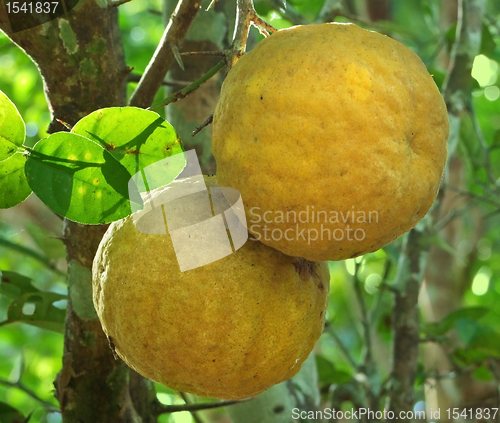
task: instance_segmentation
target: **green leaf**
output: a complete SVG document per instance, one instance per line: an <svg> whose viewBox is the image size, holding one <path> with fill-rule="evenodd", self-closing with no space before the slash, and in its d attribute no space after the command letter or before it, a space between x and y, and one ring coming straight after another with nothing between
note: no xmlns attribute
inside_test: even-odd
<svg viewBox="0 0 500 423"><path fill-rule="evenodd" d="M26 135L24 122L19 113L16 107L4 93L0 90L0 161L2 161L13 155L23 143Z"/></svg>
<svg viewBox="0 0 500 423"><path fill-rule="evenodd" d="M59 132L41 140L36 144L28 157L25 169L29 184L38 197L50 208L55 212L76 222L87 224L99 224L108 223L124 217L132 213L128 196L128 182L131 176L127 170L107 151L101 145L82 136L65 132Z"/></svg>
<svg viewBox="0 0 500 423"><path fill-rule="evenodd" d="M31 192L24 173L24 167L26 159L19 149L23 145L26 135L24 122L19 113L16 107L4 93L0 90L0 208L10 208L20 203L26 199Z"/></svg>
<svg viewBox="0 0 500 423"><path fill-rule="evenodd" d="M480 366L473 370L472 374L474 378L474 379L482 381L490 381L494 378L493 377L491 373L486 366L482 365L484 366Z"/></svg>
<svg viewBox="0 0 500 423"><path fill-rule="evenodd" d="M437 336L443 335L450 330L455 327L456 323L461 319L468 319L476 321L480 319L490 311L484 307L470 307L468 308L462 308L455 311L451 313L444 318L438 322L428 323L423 326L423 330L428 333L432 335Z"/></svg>
<svg viewBox="0 0 500 423"><path fill-rule="evenodd" d="M474 320L467 318L461 318L457 320L455 325L457 334L460 339L464 345L468 345L472 338L474 337L484 329L484 327Z"/></svg>
<svg viewBox="0 0 500 423"><path fill-rule="evenodd" d="M98 143L105 149L133 175L148 166L160 160L183 152L181 142L173 127L156 113L154 112L134 107L112 107L98 110L83 118L73 127L72 133L84 136ZM165 185L173 181L183 168L183 164L177 170L173 177L163 179L160 185ZM158 188L150 185L150 189Z"/></svg>
<svg viewBox="0 0 500 423"><path fill-rule="evenodd" d="M230 406L227 410L232 422L235 423L292 423L291 410L295 408L306 411L315 411L319 404L319 394L317 386L317 377L314 353L311 353L307 359L303 364L301 370L293 377L289 380L273 386L256 397L255 399Z"/></svg>
<svg viewBox="0 0 500 423"><path fill-rule="evenodd" d="M22 202L29 196L32 191L27 182L24 170L26 159L22 153L18 152L8 158L0 162L0 208L10 208Z"/></svg>
<svg viewBox="0 0 500 423"><path fill-rule="evenodd" d="M445 34L445 38L447 49L447 51L451 51L452 48L456 38L457 25L454 23L446 30Z"/></svg>
<svg viewBox="0 0 500 423"><path fill-rule="evenodd" d="M44 329L62 333L64 332L64 324L66 311L54 306L53 303L58 301L67 299L67 296L51 292L40 292L28 292L21 295L11 302L8 308L6 321L0 322L0 326L10 323L17 322L26 323ZM24 306L31 303L35 308L33 313L27 313Z"/></svg>
<svg viewBox="0 0 500 423"><path fill-rule="evenodd" d="M483 54L490 57L494 52L496 48L496 44L494 39L489 30L488 26L485 24L483 24L482 29L481 45L480 50L480 54Z"/></svg>
<svg viewBox="0 0 500 423"><path fill-rule="evenodd" d="M334 384L343 384L348 382L351 378L350 374L342 370L336 368L333 363L321 356L317 355L316 358L316 363L317 365L320 384L321 386Z"/></svg>
<svg viewBox="0 0 500 423"><path fill-rule="evenodd" d="M481 333L473 338L469 343L470 348L483 353L491 357L500 358L500 334L496 332L490 331L492 332L485 332Z"/></svg>
<svg viewBox="0 0 500 423"><path fill-rule="evenodd" d="M164 164L161 160L184 151L174 129L156 113L132 107L116 108L100 109L82 119L74 126L71 133L63 132L54 134L38 142L30 153L25 168L29 185L45 204L55 212L71 220L85 224L101 224L113 222L132 213L128 188L129 180L149 166L157 163L162 165L148 170L148 180L145 186L151 189L170 183L175 179L185 166L184 158ZM138 202L142 201L134 195Z"/></svg>
<svg viewBox="0 0 500 423"><path fill-rule="evenodd" d="M28 420L21 412L7 404L0 401L0 423L26 423Z"/></svg>
<svg viewBox="0 0 500 423"><path fill-rule="evenodd" d="M26 293L31 293L40 292L37 288L33 287L32 283L32 279L11 271L0 271L0 294L8 297L14 299Z"/></svg>

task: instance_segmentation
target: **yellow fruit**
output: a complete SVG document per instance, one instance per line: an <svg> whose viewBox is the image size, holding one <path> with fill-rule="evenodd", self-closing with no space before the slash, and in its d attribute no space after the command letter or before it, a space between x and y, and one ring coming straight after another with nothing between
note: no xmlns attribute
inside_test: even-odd
<svg viewBox="0 0 500 423"><path fill-rule="evenodd" d="M243 56L230 71L223 85L220 99L214 113L213 152L217 162L217 175L220 185L234 188L240 191L246 209L249 231L264 243L289 255L303 257L309 260L341 260L377 250L412 228L426 214L436 197L442 176L447 154L446 145L449 129L445 104L436 85L418 56L405 46L386 36L348 24L331 23L296 27L277 32L261 42L251 51Z"/></svg>
<svg viewBox="0 0 500 423"><path fill-rule="evenodd" d="M104 331L120 357L131 367L144 376L164 384L170 388L199 395L224 399L242 398L254 395L296 374L311 351L323 328L329 289L329 271L326 263L315 263L287 256L259 242L249 240L243 247L227 257L202 267L180 272L170 235L148 235L137 231L131 216L111 225L102 240L93 265L93 287L94 303ZM215 186L214 177L206 180L208 186Z"/></svg>

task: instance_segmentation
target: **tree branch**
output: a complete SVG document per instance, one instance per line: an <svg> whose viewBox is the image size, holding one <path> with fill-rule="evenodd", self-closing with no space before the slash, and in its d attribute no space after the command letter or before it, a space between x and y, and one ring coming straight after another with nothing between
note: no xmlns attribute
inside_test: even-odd
<svg viewBox="0 0 500 423"><path fill-rule="evenodd" d="M127 3L131 1L132 0L116 0L109 3L109 7L117 7Z"/></svg>
<svg viewBox="0 0 500 423"><path fill-rule="evenodd" d="M159 416L159 414L179 412L183 411L187 411L191 412L224 407L239 403L249 401L254 397L242 400L223 401L211 403L186 404L178 405L163 405L158 407L157 412Z"/></svg>
<svg viewBox="0 0 500 423"><path fill-rule="evenodd" d="M144 108L149 107L152 103L157 92L161 86L163 81L175 58L175 51L183 41L186 34L200 7L200 0L180 0L165 30L162 38L153 56L129 101L129 105Z"/></svg>
<svg viewBox="0 0 500 423"><path fill-rule="evenodd" d="M168 105L188 96L192 92L198 88L209 79L218 73L222 69L225 67L225 61L223 60L210 70L204 75L200 78L186 87L180 90L161 101L155 104L148 108L148 110L156 110L160 108Z"/></svg>
<svg viewBox="0 0 500 423"><path fill-rule="evenodd" d="M204 423L203 420L199 414L195 411L190 411L192 419L196 422L194 423ZM187 393L183 392L179 392L180 395L183 400L184 400L186 406L187 405L191 405L193 404L189 397Z"/></svg>
<svg viewBox="0 0 500 423"><path fill-rule="evenodd" d="M0 379L0 384L9 387L18 389L22 391L41 404L47 411L52 412L60 412L60 409L48 402L39 397L36 393L26 386L19 381L17 382L11 382L4 379Z"/></svg>
<svg viewBox="0 0 500 423"><path fill-rule="evenodd" d="M418 296L427 260L430 244L427 240L428 235L434 232L433 226L437 220L441 206L443 192L442 188L430 213L426 218L427 227L423 230L413 229L406 235L399 262L393 311L393 339L391 376L388 389L387 409L398 415L400 411L411 411L414 404L414 385L417 371L419 338ZM457 30L457 37L453 47L450 68L443 87L443 95L448 108L450 123L449 154L453 153L458 137L462 113L466 111L470 103L471 71L474 58L479 51L485 4L486 0L459 0Z"/></svg>

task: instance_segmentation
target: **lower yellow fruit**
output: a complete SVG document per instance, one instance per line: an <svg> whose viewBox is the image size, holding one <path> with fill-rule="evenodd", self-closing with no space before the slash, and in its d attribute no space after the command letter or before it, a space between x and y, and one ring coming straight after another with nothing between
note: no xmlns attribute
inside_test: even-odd
<svg viewBox="0 0 500 423"><path fill-rule="evenodd" d="M234 253L211 264L180 273L170 236L166 235L147 235L136 231L132 216L111 225L102 240L93 265L93 287L94 303L104 331L120 357L131 367L144 376L174 389L199 395L223 399L234 399L252 396L295 375L313 348L323 329L329 289L329 271L326 263L315 263L287 256L259 242L249 241ZM207 179L207 186L214 186L214 179Z"/></svg>
<svg viewBox="0 0 500 423"><path fill-rule="evenodd" d="M265 39L239 60L227 75L214 116L212 149L217 162L217 177L221 186L235 188L240 192L246 209L249 231L264 243L290 255L304 257L309 260L341 260L377 250L412 228L427 213L437 194L447 156L448 119L445 104L433 79L418 56L405 46L386 36L349 24L326 24L299 26L279 31Z"/></svg>

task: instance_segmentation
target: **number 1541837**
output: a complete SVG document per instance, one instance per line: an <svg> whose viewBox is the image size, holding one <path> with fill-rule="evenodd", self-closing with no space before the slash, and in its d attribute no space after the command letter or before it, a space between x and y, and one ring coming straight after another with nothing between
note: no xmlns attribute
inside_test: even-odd
<svg viewBox="0 0 500 423"><path fill-rule="evenodd" d="M44 13L46 14L55 13L59 2L7 2L6 5L8 14L17 14L24 13L24 14L31 13L29 14L37 13L41 14Z"/></svg>

